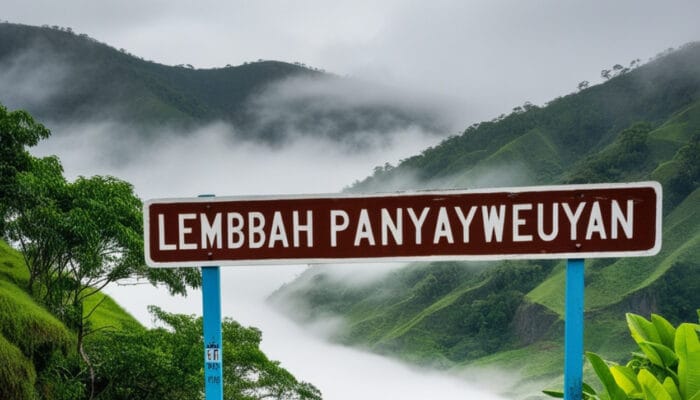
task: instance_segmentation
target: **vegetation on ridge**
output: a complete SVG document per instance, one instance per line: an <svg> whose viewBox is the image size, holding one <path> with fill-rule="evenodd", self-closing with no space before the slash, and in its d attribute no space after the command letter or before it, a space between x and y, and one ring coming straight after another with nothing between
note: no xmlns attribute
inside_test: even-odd
<svg viewBox="0 0 700 400"><path fill-rule="evenodd" d="M232 139L244 139L281 146L294 135L308 135L354 146L366 146L367 134L380 135L418 126L429 132L439 132L444 125L431 108L386 100L395 96L396 89L335 76L301 64L265 60L220 68L194 69L191 65L169 66L142 59L81 34L56 27L38 27L0 22L0 67L13 73L15 87L4 87L1 101L10 106L25 109L46 123L86 123L107 121L120 124L121 135L135 135L142 139L154 139L162 135L186 134L210 123L226 122ZM358 93L368 94L376 100L368 104L352 101ZM36 93L26 94L39 80L43 83Z"/></svg>

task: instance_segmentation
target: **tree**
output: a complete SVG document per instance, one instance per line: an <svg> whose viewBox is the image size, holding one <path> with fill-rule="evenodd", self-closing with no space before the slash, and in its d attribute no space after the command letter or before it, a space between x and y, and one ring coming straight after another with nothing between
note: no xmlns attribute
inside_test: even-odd
<svg viewBox="0 0 700 400"><path fill-rule="evenodd" d="M66 230L63 212L61 205L66 203L67 186L60 163L56 157L47 157L42 159L30 158L28 170L17 174L12 190L14 197L8 204L8 211L5 216L6 236L12 242L17 243L29 272L27 291L36 297L40 297L43 303L52 308L53 284L59 281L55 275L62 276L60 268L66 264L65 256L71 247L69 234ZM41 291L35 291L36 281L40 281L44 286Z"/></svg>
<svg viewBox="0 0 700 400"><path fill-rule="evenodd" d="M0 103L0 236L4 230L3 225L10 204L16 200L16 178L18 173L28 170L31 160L31 156L25 148L36 145L41 139L47 138L51 132L39 123L35 122L31 115L24 111L19 110L10 112Z"/></svg>
<svg viewBox="0 0 700 400"><path fill-rule="evenodd" d="M674 158L678 165L677 172L670 180L669 185L669 194L671 203L675 204L684 198L694 190L700 186L700 132L694 135L689 142L678 151Z"/></svg>
<svg viewBox="0 0 700 400"><path fill-rule="evenodd" d="M60 162L54 157L32 160L30 171L20 173L17 182L21 203L14 206L8 225L9 237L19 245L30 273L28 289L70 328L77 332L77 351L89 367L93 378L92 364L83 347L84 337L90 333L89 318L101 303L88 310L84 308L85 300L99 292L110 283L129 278L144 278L153 284L164 283L172 293L185 294L188 286L197 287L200 283L199 271L195 269L171 270L150 269L144 264L141 203L130 184L115 178L96 176L89 178L81 177L71 184L63 178Z"/></svg>
<svg viewBox="0 0 700 400"><path fill-rule="evenodd" d="M14 205L7 221L9 238L18 244L30 273L27 290L41 298L44 303L71 326L79 328L79 323L66 316L68 306L79 306L85 298L98 292L110 283L129 278L146 278L151 284L164 283L173 294L185 294L188 287L197 287L201 281L196 269L166 270L149 269L145 266L143 254L142 221L141 203L130 184L113 177L96 176L89 178L82 177L71 183L64 179L60 162L54 157L31 160L32 170L19 174L17 181L18 204Z"/></svg>
<svg viewBox="0 0 700 400"><path fill-rule="evenodd" d="M144 264L143 246L142 205L130 184L113 177L82 177L71 183L64 178L62 167L57 157L35 158L28 154L25 147L36 144L40 138L48 136L48 130L36 124L26 112L8 113L0 108L0 138L3 144L2 173L3 188L2 217L5 236L19 246L29 273L27 290L77 333L77 351L91 368L91 363L83 348L83 340L90 330L87 321L99 304L89 311L83 308L85 299L98 293L108 284L129 278L143 278L155 285L162 282L173 294L186 294L187 287L198 287L201 282L199 271L195 268L166 270L149 268Z"/></svg>
<svg viewBox="0 0 700 400"><path fill-rule="evenodd" d="M149 309L156 319L168 328L136 331L104 332L90 339L86 345L95 355L95 362L98 379L97 385L100 397L119 399L188 399L199 398L203 386L202 359L203 340L202 319L186 315L168 313L152 305ZM320 391L311 384L299 381L275 361L269 360L259 348L262 337L260 331L254 328L246 328L228 318L222 322L224 393L224 398L249 400L271 398L285 400L314 400L321 399Z"/></svg>
<svg viewBox="0 0 700 400"><path fill-rule="evenodd" d="M173 294L185 294L188 287L198 287L200 283L199 272L195 269L160 270L147 268L144 263L143 248L142 204L130 184L113 177L94 176L90 178L81 177L71 183L64 178L61 164L57 157L36 158L30 155L25 147L36 145L40 139L48 137L50 132L24 111L9 112L0 104L0 186L0 203L3 212L4 236L19 246L30 274L27 289L60 316L66 317L62 311L69 304L76 304L113 282L127 278L146 278L151 284L164 283ZM69 325L77 326L68 319Z"/></svg>

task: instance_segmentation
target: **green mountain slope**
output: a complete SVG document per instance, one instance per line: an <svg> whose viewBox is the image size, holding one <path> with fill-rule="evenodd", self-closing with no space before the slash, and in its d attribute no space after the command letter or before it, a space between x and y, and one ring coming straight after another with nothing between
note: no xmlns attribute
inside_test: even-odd
<svg viewBox="0 0 700 400"><path fill-rule="evenodd" d="M188 122L203 121L213 118L235 119L236 108L242 104L248 96L268 82L284 78L289 75L315 72L295 65L277 62L264 62L233 68L225 68L210 70L196 70L185 67L171 67L144 60L91 39L86 36L46 27L42 28L16 24L2 23L0 27L0 59L7 64L30 68L25 62L32 61L51 64L69 77L78 80L61 89L50 102L46 102L35 109L28 110L38 118L44 120L79 118L89 118L102 109L112 108L127 115L133 120Z"/></svg>
<svg viewBox="0 0 700 400"><path fill-rule="evenodd" d="M361 192L389 191L395 189L442 187L465 187L562 182L573 166L587 156L596 154L616 140L622 131L641 121L647 122L656 129L666 122L671 124L669 132L659 131L656 139L662 138L668 143L675 139L682 144L693 134L695 109L700 89L700 44L692 43L679 50L599 85L552 100L544 108L528 104L522 107L516 107L511 114L470 126L460 135L452 137L418 155L406 159L390 171L381 170L375 175L355 184L350 190ZM679 120L668 121L677 112ZM666 156L673 152L672 146L666 149ZM505 173L496 174L494 169Z"/></svg>
<svg viewBox="0 0 700 400"><path fill-rule="evenodd" d="M196 69L190 65L168 66L145 60L92 39L84 34L78 35L68 30L7 23L0 23L0 101L12 109L25 109L37 118L50 124L89 121L120 121L142 137L194 128L206 123L223 121L233 126L239 136L276 143L293 134L306 134L329 137L334 140L356 142L355 137L372 133L380 134L416 126L437 134L444 128L439 116L426 107L398 103L393 100L402 95L393 89L336 76L297 64L274 61L260 61L222 68ZM358 100L367 96L369 101Z"/></svg>
<svg viewBox="0 0 700 400"><path fill-rule="evenodd" d="M675 322L695 319L695 310L700 304L700 84L700 44L691 44L599 85L554 100L542 107L528 105L516 108L512 114L469 127L464 132L393 167L379 168L374 175L348 189L357 192L426 188L630 181L655 179L662 183L664 200L663 243L661 252L655 257L587 260L586 265L586 350L598 352L611 359L623 359L633 347L624 322L624 312L660 312ZM417 362L456 368L475 366L501 366L521 374L524 379L559 379L563 357L564 261L522 261L518 262L412 264L366 285L350 285L326 269L314 269L279 291L271 298L297 320L306 321L330 314L343 317L346 327L336 335L336 340Z"/></svg>
<svg viewBox="0 0 700 400"><path fill-rule="evenodd" d="M41 390L50 390L45 383L37 385L37 381L45 371L46 365L54 352L68 353L75 350L77 337L64 324L38 303L23 289L28 279L28 273L20 254L0 240L0 366L0 399L22 398L27 399L33 398L35 387ZM93 328L97 329L108 326L114 329L144 329L139 323L110 298L98 293L91 301L96 303L106 297L94 314L90 316L89 321Z"/></svg>

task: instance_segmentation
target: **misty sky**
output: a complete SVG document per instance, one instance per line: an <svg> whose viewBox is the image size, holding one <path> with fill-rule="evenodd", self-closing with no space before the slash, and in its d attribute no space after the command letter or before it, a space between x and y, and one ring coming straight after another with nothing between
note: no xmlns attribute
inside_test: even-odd
<svg viewBox="0 0 700 400"><path fill-rule="evenodd" d="M180 0L100 2L84 0L4 0L0 18L14 22L65 26L142 57L166 64L190 63L200 68L226 65L261 59L298 61L344 75L367 78L433 92L462 102L469 110L470 119L489 119L527 101L539 104L574 90L581 80L598 81L600 70L616 63L627 64L634 58L646 60L664 49L700 39L700 2L693 0L652 1L628 0L604 1L514 0L494 1L490 0L376 1L363 0L341 1L304 0L300 1L186 1Z"/></svg>

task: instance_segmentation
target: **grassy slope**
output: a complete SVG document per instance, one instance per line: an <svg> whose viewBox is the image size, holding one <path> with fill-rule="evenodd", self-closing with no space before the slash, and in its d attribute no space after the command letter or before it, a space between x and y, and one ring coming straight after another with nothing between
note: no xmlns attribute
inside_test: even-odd
<svg viewBox="0 0 700 400"><path fill-rule="evenodd" d="M411 317L406 321L394 328L381 338L383 340L390 340L398 338L408 333L411 329L415 328L427 318L434 314L455 303L458 299L466 294L483 286L486 282L483 281L479 282L467 282L459 288L447 294L425 308L420 310L416 315Z"/></svg>
<svg viewBox="0 0 700 400"><path fill-rule="evenodd" d="M631 258L621 259L601 269L594 271L593 278L586 288L589 299L586 304L587 308L592 310L605 307L619 302L626 297L649 286L662 276L675 262L689 260L697 260L700 255L700 213L698 209L700 202L700 190L696 190L677 208L666 219L666 226L663 233L663 243L661 252L658 256L651 258Z"/></svg>
<svg viewBox="0 0 700 400"><path fill-rule="evenodd" d="M11 398L21 393L24 398L30 398L36 379L36 372L31 359L36 349L48 343L51 347L62 348L67 348L70 342L74 341L74 335L54 317L47 311L35 303L28 294L18 287L27 280L21 256L4 242L0 241L0 365L4 365L0 370L0 398Z"/></svg>
<svg viewBox="0 0 700 400"><path fill-rule="evenodd" d="M697 190L692 193L664 219L662 252L654 258L633 258L617 260L611 264L596 268L602 262L595 262L593 271L589 270L587 290L589 294L586 306L590 309L600 308L618 302L628 294L646 288L662 275L676 261L697 253L700 228L700 217L698 209L700 202L700 195ZM666 183L675 171L673 165L677 164L673 157L678 150L690 140L692 134L700 128L700 102L695 102L676 114L658 128L648 133L648 141L650 155L656 168L648 172L648 176ZM564 284L564 269L557 269L550 278L528 294L529 300L543 304L553 311L561 315L563 311L563 298L554 294ZM613 143L600 153L604 155L613 149Z"/></svg>
<svg viewBox="0 0 700 400"><path fill-rule="evenodd" d="M29 359L23 354L19 348L0 335L0 375L0 398L7 399L15 397L22 398L31 398L33 391L33 387L36 380L36 373L33 365Z"/></svg>
<svg viewBox="0 0 700 400"><path fill-rule="evenodd" d="M454 186L469 186L470 182L478 181L480 176L486 175L495 170L506 168L510 171L519 170L518 174L513 174L513 181L498 182L497 185L530 184L541 184L551 181L563 172L563 163L560 156L562 153L555 143L539 129L532 129L527 133L512 140L488 157L480 161L472 168L460 175ZM496 182L489 182L490 186Z"/></svg>
<svg viewBox="0 0 700 400"><path fill-rule="evenodd" d="M75 346L76 336L70 330L26 293L23 288L27 284L28 272L20 254L4 242L0 240L0 367L0 398L14 398L22 393L22 398L30 398L36 378L36 372L32 361L35 355L49 353L55 350L68 351ZM90 321L93 328L108 326L118 329L136 329L142 326L110 298L98 293L90 302L94 303L105 298L98 310L91 316Z"/></svg>
<svg viewBox="0 0 700 400"><path fill-rule="evenodd" d="M609 359L623 360L634 346L628 336L623 314L637 296L654 292L657 282L662 281L669 270L679 263L693 263L696 272L700 255L700 189L696 189L664 218L662 251L657 256L650 258L629 258L614 260L592 260L587 263L586 284L586 329L585 346L587 351L596 351ZM548 383L541 383L540 387L560 387L561 379L559 372L563 359L561 338L554 341L547 339L513 350L502 351L464 365L491 366L496 365L517 372L524 379L545 379ZM691 137L700 126L700 103L696 102L679 112L648 134L651 164L657 166L647 175L666 183L678 168L672 157ZM563 324L565 272L563 261L552 272L548 278L526 295L527 300L545 307L558 315L560 328ZM601 157L614 152L614 143L601 150ZM645 170L636 171L643 179Z"/></svg>
<svg viewBox="0 0 700 400"><path fill-rule="evenodd" d="M655 258L638 258L618 260L611 264L599 268L595 266L605 263L600 261L594 262L595 271L587 270L587 302L585 306L589 309L600 308L620 301L624 296L647 287L657 279L680 257L685 257L688 251L697 251L700 226L700 217L698 213L699 195L696 190L664 220L662 252ZM649 174L650 178L665 182L675 173L677 163L672 159L677 150L690 140L692 133L700 127L700 102L694 102L648 134L651 156L656 166ZM559 268L555 269L550 277L527 295L529 300L543 305L560 315L563 315L564 299L559 290L564 284L563 262ZM611 145L601 151L602 155L611 150Z"/></svg>
<svg viewBox="0 0 700 400"><path fill-rule="evenodd" d="M446 308L453 306L463 298L477 296L474 292L484 287L490 280L479 275L471 275L461 280L461 285L441 296L426 300L421 294L420 288L428 279L421 277L413 286L408 285L403 289L409 293L404 296L382 298L384 293L379 292L378 298L368 297L351 308L348 321L352 329L345 340L352 342L361 337L363 342L369 341L375 351L393 353L398 348L405 347L411 349L400 356L406 359L417 362L429 362L435 365L448 366L453 363L442 352L439 344L435 339L435 333L431 321L438 315L445 312Z"/></svg>
<svg viewBox="0 0 700 400"><path fill-rule="evenodd" d="M101 293L97 293L86 300L85 307L86 312L100 302L101 304L98 308L91 316L89 322L92 324L93 328L110 325L117 329L141 327L139 322L110 297ZM6 283L13 287L25 294L31 303L40 308L24 291L23 288L28 279L28 271L25 266L21 254L4 242L0 240L0 284Z"/></svg>
<svg viewBox="0 0 700 400"><path fill-rule="evenodd" d="M662 276L676 261L695 260L700 259L700 208L700 189L696 190L664 220L662 252L654 258L628 258L616 260L610 264L596 268L597 261L587 270L586 303L586 310L594 310L618 303L631 294L649 286ZM564 299L560 289L564 287L565 273L562 265L553 272L551 276L527 295L528 300L545 306L559 315L563 317Z"/></svg>
<svg viewBox="0 0 700 400"><path fill-rule="evenodd" d="M605 355L607 359L619 360L624 359L634 346L627 334L624 319L624 309L615 306L654 285L676 262L698 260L700 256L700 189L696 189L676 210L665 219L663 251L657 257L620 259L599 269L588 268L586 276L586 308L587 312L585 346L587 351L595 351ZM550 386L556 387L563 357L561 340L553 341L546 340L519 349L497 353L476 361L473 365L497 365L520 373L524 379L535 378L552 380ZM553 272L550 277L527 295L529 301L543 305L557 314L563 325L565 271L562 263Z"/></svg>
<svg viewBox="0 0 700 400"><path fill-rule="evenodd" d="M695 268L700 255L700 189L696 189L686 199L664 218L662 250L659 255L649 258L628 258L613 260L592 260L587 262L586 285L586 350L599 352L610 359L623 359L634 346L626 332L623 313L629 305L630 299L642 293L653 291L653 287L677 263L695 262ZM551 379L550 386L556 387L559 382L558 372L562 361L561 341L546 340L518 349L496 353L476 361L474 365L496 365L517 371L525 378ZM698 103L694 103L649 134L651 155L661 166L669 164L667 160L685 143L690 139L690 132L700 127L700 123L687 123L700 109ZM552 272L548 278L526 295L528 301L544 306L559 316L560 324L563 324L565 270L563 261ZM651 175L659 175L658 166Z"/></svg>

